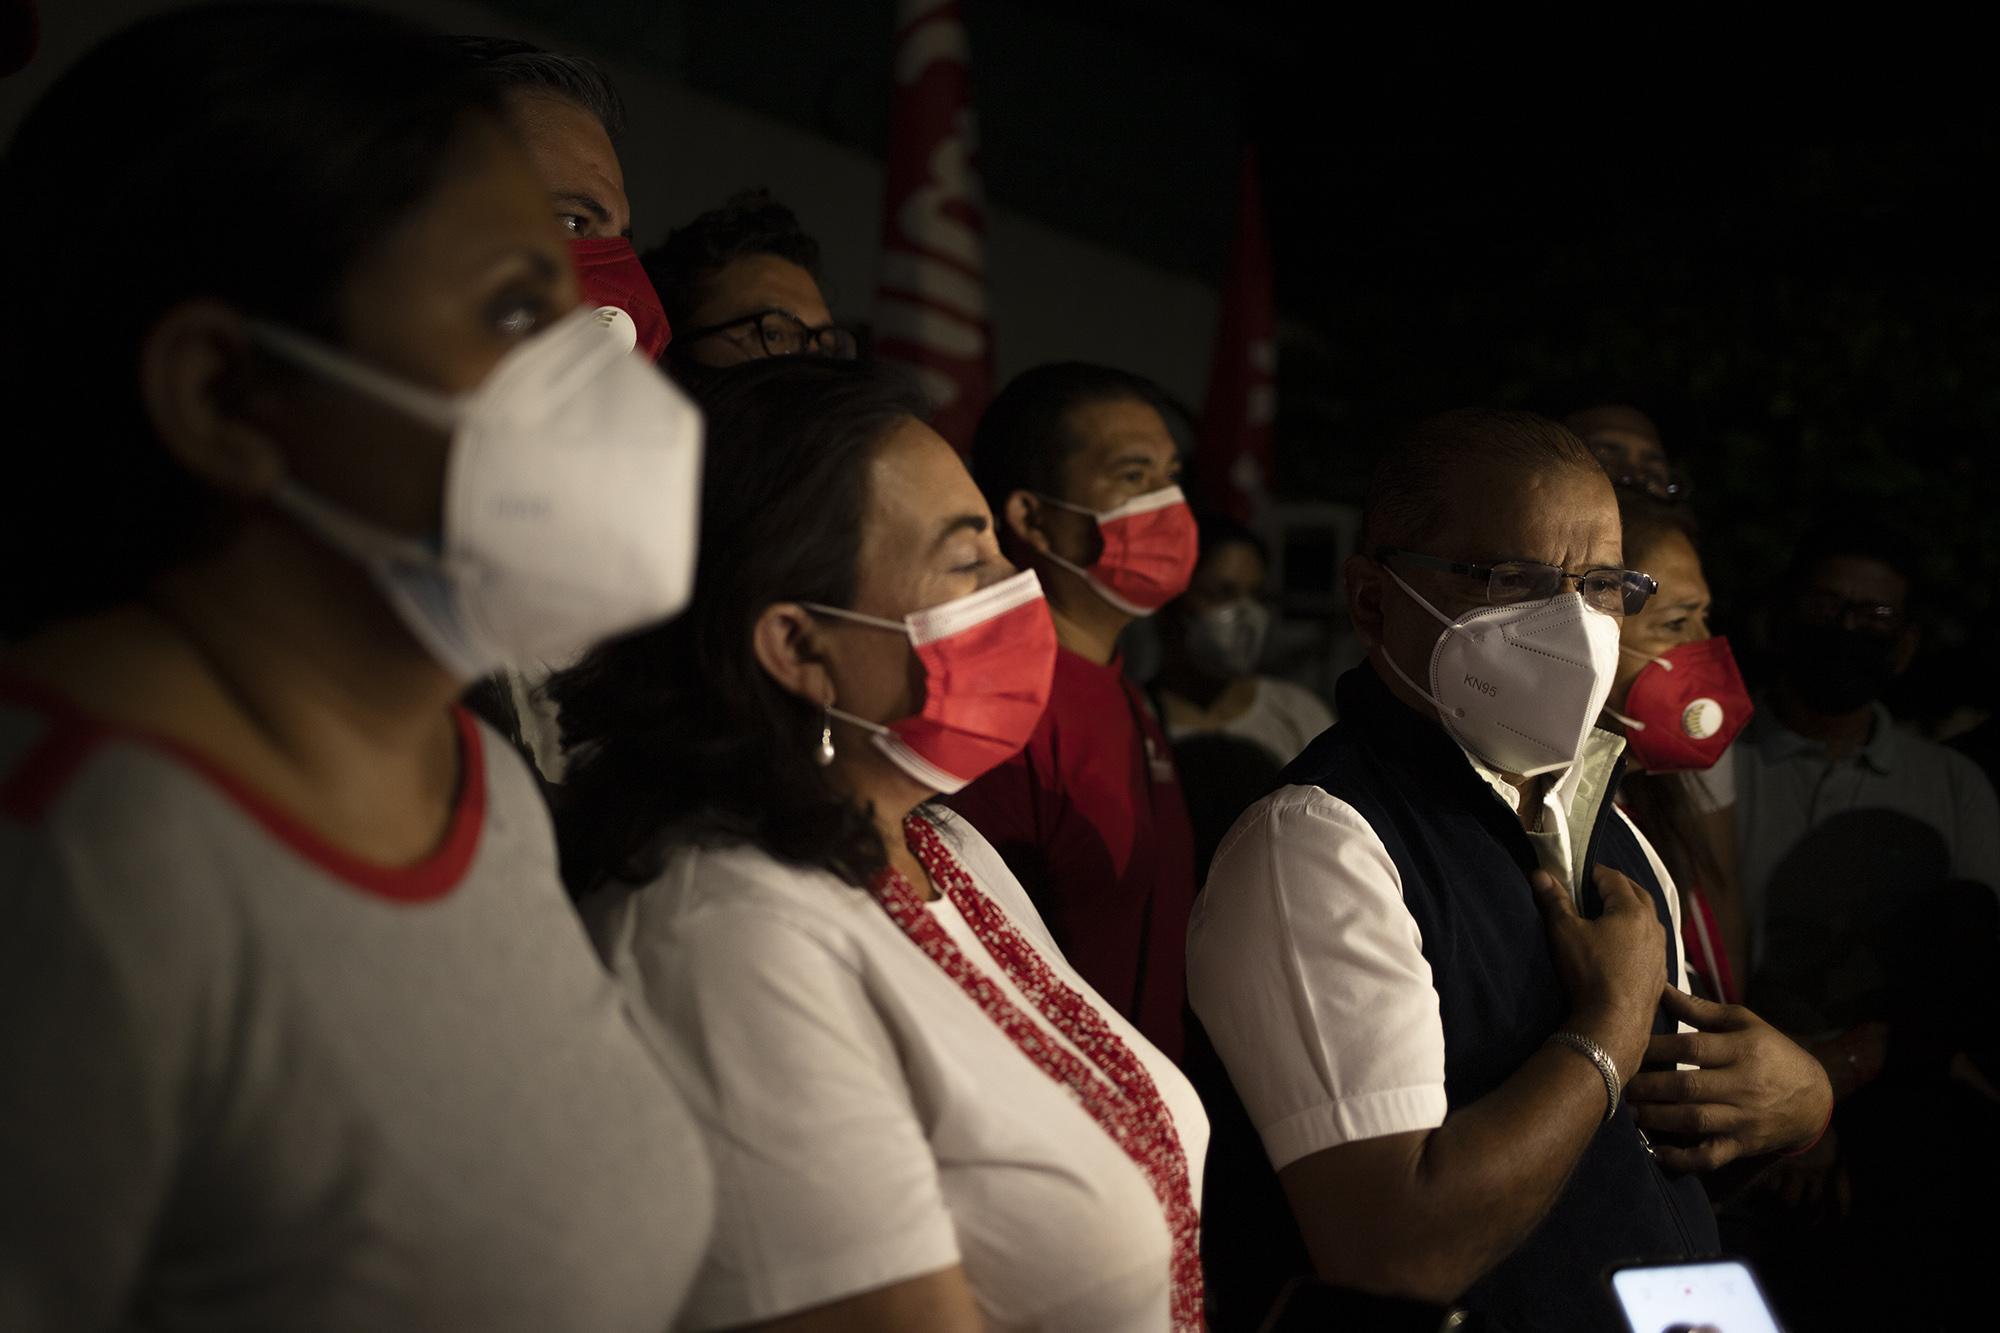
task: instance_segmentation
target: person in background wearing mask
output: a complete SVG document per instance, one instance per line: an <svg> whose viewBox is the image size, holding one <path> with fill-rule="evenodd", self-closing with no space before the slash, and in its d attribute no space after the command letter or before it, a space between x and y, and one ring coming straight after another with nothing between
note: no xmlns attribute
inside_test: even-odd
<svg viewBox="0 0 2000 1333"><path fill-rule="evenodd" d="M1706 997L1740 1004L1748 974L1742 904L1737 882L1733 794L1717 807L1713 782L1695 780L1718 766L1729 769L1729 747L1751 718L1752 704L1727 640L1710 634L1711 596L1696 548L1694 518L1684 505L1664 503L1641 491L1620 486L1618 500L1626 561L1658 582L1659 593L1620 625L1620 659L1607 706L1607 727L1626 735L1628 760L1618 799L1660 854L1682 897L1682 933L1691 980Z"/></svg>
<svg viewBox="0 0 2000 1333"><path fill-rule="evenodd" d="M572 651L675 612L691 585L699 419L659 372L609 345L584 309L541 189L494 102L436 36L363 11L284 3L179 9L146 19L95 48L46 92L0 162L0 261L10 320L0 367L15 445L38 456L4 488L6 558L37 572L6 599L0 698L0 1326L13 1333L112 1328L653 1333L672 1324L708 1240L713 1180L694 1123L562 894L546 812L522 764L453 702L471 678L531 655ZM217 200L255 200L258 226L217 228ZM90 345L45 335L89 309ZM62 229L44 226L52 199L78 211Z"/></svg>
<svg viewBox="0 0 2000 1333"><path fill-rule="evenodd" d="M1260 744L1282 766L1335 720L1326 705L1308 689L1257 673L1273 618L1267 591L1268 559L1264 542L1247 527L1221 514L1202 514L1197 519L1200 555L1187 591L1162 611L1163 665L1152 683L1152 694L1169 737L1177 743L1189 736L1219 731Z"/></svg>
<svg viewBox="0 0 2000 1333"><path fill-rule="evenodd" d="M1623 741L1592 726L1614 684L1621 619L1645 608L1653 581L1625 568L1613 489L1587 448L1564 428L1525 413L1466 411L1425 421L1379 466L1365 508L1361 549L1345 566L1349 609L1369 659L1340 680L1337 723L1291 765L1286 785L1250 809L1221 846L1189 931L1189 997L1276 1172L1297 1229L1209 1212L1208 1229L1261 1228L1269 1285L1286 1259L1340 1285L1443 1304L1460 1301L1511 1331L1614 1329L1622 1322L1602 1283L1612 1261L1635 1254L1690 1257L1716 1249L1715 1223L1698 1172L1811 1144L1831 1110L1825 1075L1807 1053L1749 1013L1684 994L1675 888L1656 854L1612 802ZM1699 1065L1693 1072L1640 1072L1641 1063Z"/></svg>
<svg viewBox="0 0 2000 1333"><path fill-rule="evenodd" d="M1736 747L1737 816L1753 954L1764 954L1758 936L1768 911L1773 877L1816 828L1851 811L1898 811L1934 829L1944 839L1950 877L1984 883L2000 894L2000 805L1990 784L1968 758L1897 726L1879 697L1917 654L1921 632L1911 610L1917 563L1907 544L1893 534L1858 523L1816 529L1802 540L1783 585L1784 599L1773 611L1777 677L1756 719Z"/></svg>
<svg viewBox="0 0 2000 1333"><path fill-rule="evenodd" d="M1010 758L1037 728L1055 670L1056 632L1034 571L1015 572L1000 554L987 508L954 451L921 421L922 399L889 370L863 363L786 358L733 369L703 385L714 458L704 495L700 571L691 609L678 622L604 646L554 683L578 766L559 796L565 864L599 948L686 1052L704 1091L721 1196L717 1236L680 1327L976 1333L991 1327L1110 1333L1198 1330L1203 1306L1196 1232L1207 1121L1188 1081L1070 966L1007 866L973 827L931 802Z"/></svg>
<svg viewBox="0 0 2000 1333"><path fill-rule="evenodd" d="M1200 555L1188 590L1160 613L1162 665L1148 686L1148 695L1173 745L1195 836L1197 879L1203 876L1222 835L1250 803L1270 790L1281 768L1334 720L1326 705L1308 689L1257 673L1273 615L1267 597L1268 561L1264 542L1249 528L1221 514L1197 515Z"/></svg>
<svg viewBox="0 0 2000 1333"><path fill-rule="evenodd" d="M1198 555L1195 523L1177 483L1181 466L1154 386L1136 375L1085 363L1056 363L1024 371L989 406L975 435L972 470L991 508L1008 558L1041 574L1060 641L1049 708L1024 749L949 800L997 848L1034 900L1066 956L1092 986L1174 1060L1184 1054L1185 926L1196 887L1192 829L1166 736L1121 665L1115 645L1125 627L1177 598L1187 587Z"/></svg>
<svg viewBox="0 0 2000 1333"><path fill-rule="evenodd" d="M2000 964L2000 811L1988 780L1969 759L1896 724L1879 698L1919 649L1920 629L1913 615L1920 559L1903 537L1867 521L1823 526L1802 538L1771 615L1778 676L1734 750L1744 880L1752 916L1752 998L1777 1021L1814 1043L1841 1101L1833 1129L1811 1154L1787 1166L1782 1198L1768 1199L1758 1258L1777 1288L1829 1327L1874 1323L1912 1327L1975 1327L1988 1317L1991 1200L2000 1180L1991 1146L2000 1127L2000 1009L1991 984Z"/></svg>
<svg viewBox="0 0 2000 1333"><path fill-rule="evenodd" d="M463 35L454 40L482 80L498 94L566 234L583 297L624 346L657 363L674 336L662 304L631 243L632 219L616 144L625 129L626 108L614 85L595 63L581 57L547 51L516 39Z"/></svg>
<svg viewBox="0 0 2000 1333"><path fill-rule="evenodd" d="M669 359L670 369L686 383L711 370L769 357L817 355L851 360L856 354L854 335L834 323L819 284L820 245L803 231L794 213L763 190L746 190L671 232L663 243L645 253L644 263L680 335Z"/></svg>

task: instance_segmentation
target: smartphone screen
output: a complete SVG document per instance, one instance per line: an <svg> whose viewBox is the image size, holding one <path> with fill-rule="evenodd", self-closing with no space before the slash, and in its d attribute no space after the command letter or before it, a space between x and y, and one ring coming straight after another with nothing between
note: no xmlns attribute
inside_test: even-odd
<svg viewBox="0 0 2000 1333"><path fill-rule="evenodd" d="M1615 1271L1611 1279L1614 1294L1633 1333L1781 1333L1753 1275L1743 1262L1731 1260L1668 1265L1624 1267Z"/></svg>

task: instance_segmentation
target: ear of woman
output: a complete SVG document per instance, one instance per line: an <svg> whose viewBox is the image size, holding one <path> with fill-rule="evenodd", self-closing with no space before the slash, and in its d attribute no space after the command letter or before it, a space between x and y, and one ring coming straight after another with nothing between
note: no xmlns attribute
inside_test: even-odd
<svg viewBox="0 0 2000 1333"><path fill-rule="evenodd" d="M198 478L228 494L246 499L266 494L286 472L284 455L273 439L244 409L252 399L253 350L239 314L220 302L202 300L183 303L163 314L140 347L138 373L143 406L166 452Z"/></svg>
<svg viewBox="0 0 2000 1333"><path fill-rule="evenodd" d="M824 656L824 642L813 614L797 602L781 602L767 607L752 626L752 652L760 667L784 690L819 707L834 699L833 681Z"/></svg>

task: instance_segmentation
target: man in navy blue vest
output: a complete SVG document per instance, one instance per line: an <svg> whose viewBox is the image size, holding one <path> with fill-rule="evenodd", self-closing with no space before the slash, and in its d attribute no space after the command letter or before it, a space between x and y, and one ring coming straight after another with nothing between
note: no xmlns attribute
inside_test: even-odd
<svg viewBox="0 0 2000 1333"><path fill-rule="evenodd" d="M1644 605L1652 580L1622 568L1620 525L1611 485L1589 450L1565 428L1526 413L1458 412L1424 422L1380 467L1369 495L1361 548L1344 569L1351 616L1369 658L1339 682L1337 725L1321 735L1223 839L1190 929L1190 997L1283 1189L1312 1270L1345 1287L1475 1309L1506 1330L1622 1328L1603 1286L1610 1265L1713 1253L1717 1231L1698 1172L1810 1145L1826 1124L1832 1096L1817 1062L1752 1014L1683 995L1676 892L1656 855L1614 805L1623 739L1594 727L1616 665L1618 617Z"/></svg>

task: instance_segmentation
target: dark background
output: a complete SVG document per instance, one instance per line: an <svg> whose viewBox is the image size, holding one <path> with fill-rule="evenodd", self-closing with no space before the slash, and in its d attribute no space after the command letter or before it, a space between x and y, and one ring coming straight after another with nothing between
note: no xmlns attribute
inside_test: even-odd
<svg viewBox="0 0 2000 1333"><path fill-rule="evenodd" d="M1441 407L1494 402L1560 413L1591 399L1625 398L1653 413L1694 483L1725 625L1757 601L1809 519L1858 508L1909 529L1925 543L1934 645L1971 645L1996 609L2000 541L1989 513L2000 492L2000 329L1993 320L1996 141L1990 72L1954 68L1979 42L1970 31L1927 30L1899 57L1895 32L1796 33L1752 41L1738 28L1467 29L1445 10L1388 18L1330 6L967 0L988 193L995 203L1212 283L1224 270L1239 146L1256 143L1264 168L1281 316L1278 485L1288 498L1358 498L1374 451L1410 418ZM882 151L893 5L886 0L652 3L501 0L500 7L619 50L641 51L695 85L866 151Z"/></svg>
<svg viewBox="0 0 2000 1333"><path fill-rule="evenodd" d="M1356 500L1381 444L1418 414L1468 404L1520 405L1559 415L1590 400L1626 399L1656 416L1671 451L1692 475L1722 627L1740 635L1810 520L1860 508L1921 538L1928 584L1929 675L1904 691L1904 706L1982 693L2000 576L2000 531L1989 516L2000 493L2000 328L1993 316L1999 151L1989 40L1972 22L1890 12L1779 21L1740 11L1601 13L1470 26L1461 12L1208 0L966 0L986 187L994 205L1213 285L1225 270L1241 148L1254 143L1263 163L1281 316L1277 480L1283 498ZM886 141L893 0L482 0L487 9L878 158Z"/></svg>

